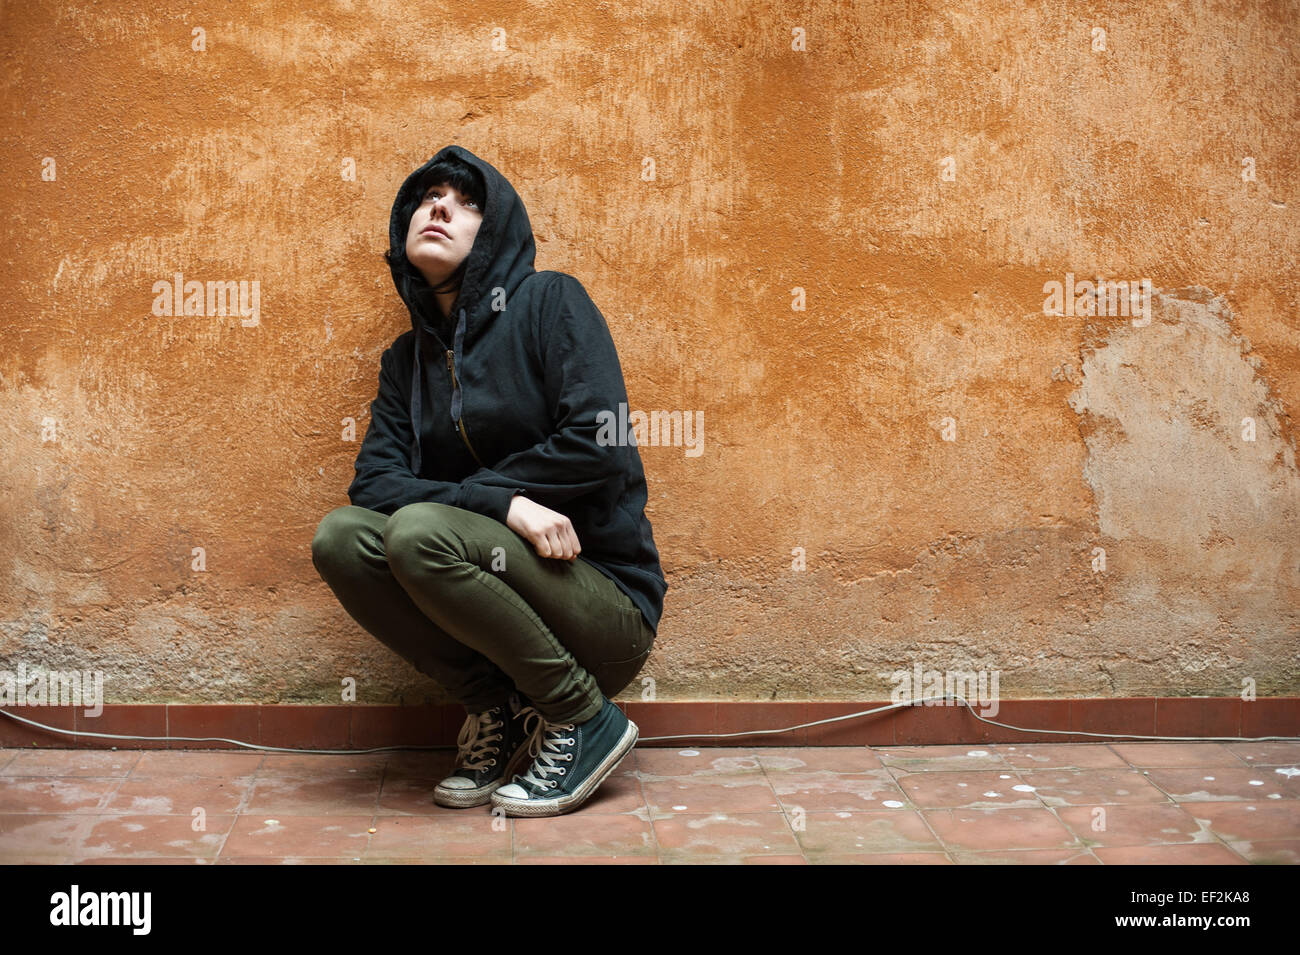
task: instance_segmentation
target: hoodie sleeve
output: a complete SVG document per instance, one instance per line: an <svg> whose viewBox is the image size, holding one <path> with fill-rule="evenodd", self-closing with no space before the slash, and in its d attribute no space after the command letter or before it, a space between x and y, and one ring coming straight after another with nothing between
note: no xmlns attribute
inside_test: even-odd
<svg viewBox="0 0 1300 955"><path fill-rule="evenodd" d="M481 468L462 481L462 506L496 516L492 511L508 513L511 497L520 492L549 508L625 480L629 449L616 443L600 443L597 435L604 425L596 416L602 412L618 420L620 402L626 405L627 395L616 349L606 322L578 279L561 272L546 296L539 332L545 391L556 425L553 433L545 441L501 459L493 468Z"/></svg>
<svg viewBox="0 0 1300 955"><path fill-rule="evenodd" d="M429 501L459 506L460 484L419 478L411 472L409 455L413 438L410 415L392 373L393 350L390 346L381 356L378 391L370 407L370 421L354 466L355 476L347 492L351 504L389 515L406 504Z"/></svg>

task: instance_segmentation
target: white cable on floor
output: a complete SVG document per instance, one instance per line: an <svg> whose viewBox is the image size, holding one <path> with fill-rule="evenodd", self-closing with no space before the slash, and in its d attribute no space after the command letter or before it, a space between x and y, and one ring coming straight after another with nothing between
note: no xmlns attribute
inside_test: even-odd
<svg viewBox="0 0 1300 955"><path fill-rule="evenodd" d="M9 712L0 706L0 713L22 722L48 731L70 735L114 739L201 742L214 741L225 742L252 749L280 752L318 754L362 754L391 750L423 750L444 749L450 746L428 746L400 745L358 750L298 749L259 745L226 738L206 737L136 736L69 730L47 726ZM987 719L978 715L966 699L955 693L941 696L927 697L926 701L954 699L964 704L977 719L995 726L1026 732L1122 739L1153 740L1177 742L1229 742L1300 741L1300 737L1269 736L1249 738L1241 737L1181 737L1096 733L1074 730L1059 730L1024 728ZM923 701L894 703L873 709L779 729L750 731L720 734L687 734L639 738L641 742L681 739L716 739L787 733L796 730L870 715L902 707L924 705Z"/></svg>

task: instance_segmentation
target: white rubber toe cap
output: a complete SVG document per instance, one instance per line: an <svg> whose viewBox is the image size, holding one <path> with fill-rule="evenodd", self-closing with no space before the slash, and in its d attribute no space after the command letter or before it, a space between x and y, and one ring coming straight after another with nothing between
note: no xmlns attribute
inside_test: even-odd
<svg viewBox="0 0 1300 955"><path fill-rule="evenodd" d="M529 795L527 791L517 784L510 783L502 787L497 790L497 794L503 797L513 799L528 799Z"/></svg>
<svg viewBox="0 0 1300 955"><path fill-rule="evenodd" d="M465 777L453 776L442 780L439 784L440 788L451 790L467 790L476 788L475 783L470 779Z"/></svg>

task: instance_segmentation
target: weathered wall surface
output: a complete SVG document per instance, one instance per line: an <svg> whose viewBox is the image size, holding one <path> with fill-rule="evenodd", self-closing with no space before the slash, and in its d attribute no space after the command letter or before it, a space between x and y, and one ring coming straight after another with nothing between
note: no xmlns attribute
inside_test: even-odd
<svg viewBox="0 0 1300 955"><path fill-rule="evenodd" d="M1237 694L1252 679L1261 695L1300 691L1300 493L1292 413L1300 404L1297 4L820 3L474 4L195 5L182 12L111 3L6 5L0 18L6 183L4 317L0 668L103 669L109 701L337 701L344 676L371 702L441 698L438 689L348 619L310 564L310 539L322 514L345 501L358 443L342 438L345 417L363 434L382 350L409 325L380 256L396 185L443 144L457 141L501 168L525 199L540 243L537 265L578 275L612 326L634 409L703 413L703 447L643 446L653 524L671 589L649 666L659 699L862 699L888 695L895 669L999 670L1002 697ZM153 284L184 279L260 283L259 317L152 314ZM1151 282L1149 321L1045 305L1045 285L1071 277Z"/></svg>

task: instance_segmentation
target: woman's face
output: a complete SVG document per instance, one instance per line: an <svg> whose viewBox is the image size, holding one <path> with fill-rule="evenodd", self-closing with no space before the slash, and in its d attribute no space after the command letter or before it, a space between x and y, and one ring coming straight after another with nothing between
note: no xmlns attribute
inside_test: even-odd
<svg viewBox="0 0 1300 955"><path fill-rule="evenodd" d="M482 211L473 200L446 183L430 187L412 215L406 242L406 256L433 287L446 279L469 254L482 221Z"/></svg>

